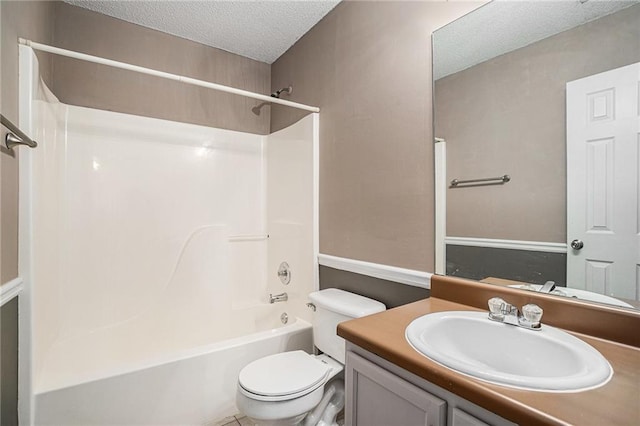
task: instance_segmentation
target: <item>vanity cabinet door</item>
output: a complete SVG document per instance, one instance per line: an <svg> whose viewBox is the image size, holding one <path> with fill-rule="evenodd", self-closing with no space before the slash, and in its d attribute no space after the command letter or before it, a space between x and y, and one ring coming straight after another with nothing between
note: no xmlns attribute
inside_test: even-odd
<svg viewBox="0 0 640 426"><path fill-rule="evenodd" d="M454 408L452 414L452 423L451 421L452 426L490 426L484 422L457 408Z"/></svg>
<svg viewBox="0 0 640 426"><path fill-rule="evenodd" d="M416 426L420 425L431 426L444 426L446 422L446 402L421 389L352 352L347 351L346 360L346 404L345 417L347 426Z"/></svg>

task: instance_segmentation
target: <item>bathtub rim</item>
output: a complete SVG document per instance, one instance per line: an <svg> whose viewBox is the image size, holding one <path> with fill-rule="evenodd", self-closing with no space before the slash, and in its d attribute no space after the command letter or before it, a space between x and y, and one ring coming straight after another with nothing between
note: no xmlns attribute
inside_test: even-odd
<svg viewBox="0 0 640 426"><path fill-rule="evenodd" d="M221 349L233 349L248 343L257 342L292 333L312 329L312 323L296 316L295 320L279 327L264 330L208 344L158 355L143 362L128 363L124 368L103 370L85 380L73 380L57 386L38 386L38 383L34 383L33 396L38 396L111 378L125 375L194 358L214 352Z"/></svg>

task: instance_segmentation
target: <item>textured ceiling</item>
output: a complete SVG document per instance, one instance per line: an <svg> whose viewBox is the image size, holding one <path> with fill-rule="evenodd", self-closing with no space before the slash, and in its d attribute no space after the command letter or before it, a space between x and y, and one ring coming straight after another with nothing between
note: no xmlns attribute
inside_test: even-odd
<svg viewBox="0 0 640 426"><path fill-rule="evenodd" d="M434 78L438 79L462 70L497 56L525 46L553 35L638 3L640 0L623 1L607 0L592 0L582 3L576 0L534 1L496 0L479 8L435 32L433 36L434 50Z"/></svg>
<svg viewBox="0 0 640 426"><path fill-rule="evenodd" d="M340 2L340 0L269 0L253 1L249 0L235 1L213 0L203 1L169 1L155 0L137 1L65 0L65 2L133 23L228 51L240 55L271 64Z"/></svg>

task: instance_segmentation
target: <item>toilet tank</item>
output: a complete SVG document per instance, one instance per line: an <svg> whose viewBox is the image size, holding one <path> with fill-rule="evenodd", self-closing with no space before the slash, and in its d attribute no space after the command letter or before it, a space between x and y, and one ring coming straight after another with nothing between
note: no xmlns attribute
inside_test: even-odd
<svg viewBox="0 0 640 426"><path fill-rule="evenodd" d="M343 364L345 363L345 340L337 335L337 326L340 322L369 315L386 310L386 306L382 303L369 298L338 289L331 288L310 293L309 298L316 308L313 320L313 337L315 346L323 352Z"/></svg>

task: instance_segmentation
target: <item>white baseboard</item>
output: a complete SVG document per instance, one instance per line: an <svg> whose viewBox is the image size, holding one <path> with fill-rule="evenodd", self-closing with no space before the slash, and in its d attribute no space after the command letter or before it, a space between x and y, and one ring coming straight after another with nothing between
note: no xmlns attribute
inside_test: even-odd
<svg viewBox="0 0 640 426"><path fill-rule="evenodd" d="M445 237L445 244L450 245L457 245L508 249L532 251L558 253L567 253L567 245L563 243L541 242L533 241L507 240L499 239L492 239L465 237Z"/></svg>
<svg viewBox="0 0 640 426"><path fill-rule="evenodd" d="M18 277L6 283L5 283L0 286L0 306L2 306L11 300L19 295L23 288L23 279L20 277Z"/></svg>
<svg viewBox="0 0 640 426"><path fill-rule="evenodd" d="M431 273L386 265L339 257L323 254L318 254L318 260L320 265L381 279L387 280L422 288L430 289L430 283Z"/></svg>

